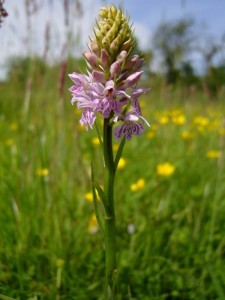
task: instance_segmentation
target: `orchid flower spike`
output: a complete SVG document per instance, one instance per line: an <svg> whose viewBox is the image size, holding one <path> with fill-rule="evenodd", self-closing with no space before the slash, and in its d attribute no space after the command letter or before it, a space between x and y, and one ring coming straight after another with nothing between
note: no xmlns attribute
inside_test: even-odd
<svg viewBox="0 0 225 300"><path fill-rule="evenodd" d="M75 72L69 75L74 84L70 89L72 96L72 104L76 104L79 109L83 109L80 123L86 127L92 129L98 113L105 119L113 120L109 123L116 127L114 133L117 140L125 135L127 141L131 139L133 135L140 135L144 129L144 124L148 125L147 121L143 118L138 98L148 90L136 87L144 71L140 70L143 64L143 58L138 55L132 55L136 45L132 27L129 23L129 18L125 16L121 8L117 8L113 5L101 8L99 15L99 19L96 24L93 35L90 39L89 50L82 53L87 62L89 71L87 75L81 74Z"/></svg>

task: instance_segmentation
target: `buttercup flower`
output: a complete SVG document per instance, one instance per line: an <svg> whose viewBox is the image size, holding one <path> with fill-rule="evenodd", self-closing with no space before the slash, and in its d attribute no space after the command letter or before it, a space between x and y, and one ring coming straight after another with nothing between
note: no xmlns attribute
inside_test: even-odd
<svg viewBox="0 0 225 300"><path fill-rule="evenodd" d="M126 164L126 160L122 157L121 157L118 164L118 169L123 169L124 168Z"/></svg>
<svg viewBox="0 0 225 300"><path fill-rule="evenodd" d="M56 262L56 266L57 268L61 268L65 265L65 261L62 259L57 259Z"/></svg>
<svg viewBox="0 0 225 300"><path fill-rule="evenodd" d="M170 119L166 116L161 116L159 119L159 123L163 125L168 124L169 120Z"/></svg>
<svg viewBox="0 0 225 300"><path fill-rule="evenodd" d="M88 229L89 233L94 234L98 231L98 224L95 214L92 214L89 220L88 225Z"/></svg>
<svg viewBox="0 0 225 300"><path fill-rule="evenodd" d="M147 138L150 139L154 138L156 134L155 133L154 131L149 131L147 134Z"/></svg>
<svg viewBox="0 0 225 300"><path fill-rule="evenodd" d="M10 126L10 129L13 131L17 131L18 129L18 124L14 122L14 124L13 122Z"/></svg>
<svg viewBox="0 0 225 300"><path fill-rule="evenodd" d="M208 151L206 155L208 159L209 158L210 159L219 158L221 154L221 152L217 150L212 150Z"/></svg>
<svg viewBox="0 0 225 300"><path fill-rule="evenodd" d="M131 188L132 191L138 191L143 189L145 185L145 179L143 178L141 178L137 180L137 182L132 184L130 188Z"/></svg>
<svg viewBox="0 0 225 300"><path fill-rule="evenodd" d="M220 136L221 135L225 135L225 128L220 128L219 131Z"/></svg>
<svg viewBox="0 0 225 300"><path fill-rule="evenodd" d="M6 140L5 143L7 146L12 146L14 143L13 139L10 138Z"/></svg>
<svg viewBox="0 0 225 300"><path fill-rule="evenodd" d="M194 137L193 133L187 130L183 131L181 133L181 138L184 140L190 140L194 138Z"/></svg>
<svg viewBox="0 0 225 300"><path fill-rule="evenodd" d="M94 137L96 138L92 138L92 144L96 146L97 146L101 143L100 142L98 137Z"/></svg>
<svg viewBox="0 0 225 300"><path fill-rule="evenodd" d="M93 202L93 196L92 192L88 192L84 195L84 199L89 202Z"/></svg>
<svg viewBox="0 0 225 300"><path fill-rule="evenodd" d="M84 199L89 202L93 202L93 193L91 192L87 192L86 194L85 192ZM97 200L100 201L100 200L97 190L96 191Z"/></svg>
<svg viewBox="0 0 225 300"><path fill-rule="evenodd" d="M199 126L203 126L203 127L208 125L209 124L209 120L205 117L201 116L198 116L194 118L194 123Z"/></svg>
<svg viewBox="0 0 225 300"><path fill-rule="evenodd" d="M181 125L185 124L186 120L186 117L182 114L178 114L180 115L177 115L172 118L172 122L176 125Z"/></svg>
<svg viewBox="0 0 225 300"><path fill-rule="evenodd" d="M204 131L207 127L209 124L209 119L205 117L201 116L198 116L194 118L193 122L197 127L197 129L200 133L204 132Z"/></svg>
<svg viewBox="0 0 225 300"><path fill-rule="evenodd" d="M157 171L156 169L157 175L165 177L169 176L173 174L175 170L175 167L170 163L168 162L167 162L157 165Z"/></svg>
<svg viewBox="0 0 225 300"><path fill-rule="evenodd" d="M43 169L38 169L37 171L37 175L41 177L45 177L49 175L49 170L46 168L41 168Z"/></svg>

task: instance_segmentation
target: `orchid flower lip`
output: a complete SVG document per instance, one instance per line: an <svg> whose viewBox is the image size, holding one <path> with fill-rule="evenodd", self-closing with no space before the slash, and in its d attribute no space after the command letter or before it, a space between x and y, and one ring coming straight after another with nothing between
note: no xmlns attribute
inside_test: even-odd
<svg viewBox="0 0 225 300"><path fill-rule="evenodd" d="M133 114L132 116L131 114L128 120L134 122L139 120L139 117L138 116Z"/></svg>

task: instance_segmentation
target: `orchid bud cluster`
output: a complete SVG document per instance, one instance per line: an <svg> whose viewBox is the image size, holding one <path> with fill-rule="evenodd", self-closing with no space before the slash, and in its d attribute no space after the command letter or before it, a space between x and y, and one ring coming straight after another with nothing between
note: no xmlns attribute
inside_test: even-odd
<svg viewBox="0 0 225 300"><path fill-rule="evenodd" d="M92 130L96 118L96 114L100 113L104 119L108 119L110 124L117 125L114 130L114 134L117 140L124 136L127 140L131 139L132 135L140 135L144 129L144 122L148 125L147 121L143 118L138 98L149 89L138 88L137 84L143 72L140 70L143 64L143 59L138 55L132 55L135 45L135 40L128 20L121 9L117 9L114 5L102 8L99 15L100 17L97 26L94 30L94 37L90 38L89 51L84 51L83 54L87 62L89 70L87 75L81 74L75 72L69 75L74 84L70 89L72 96L72 104L76 103L78 108L83 110L80 122L87 130L89 126Z"/></svg>

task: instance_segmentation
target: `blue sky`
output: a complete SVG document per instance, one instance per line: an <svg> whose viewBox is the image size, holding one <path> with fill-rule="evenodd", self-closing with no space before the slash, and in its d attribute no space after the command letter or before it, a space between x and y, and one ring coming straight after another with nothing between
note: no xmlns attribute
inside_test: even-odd
<svg viewBox="0 0 225 300"><path fill-rule="evenodd" d="M149 32L153 32L160 22L170 20L178 19L184 17L193 17L197 24L212 34L218 36L225 32L225 0L160 0L156 1L152 0L124 0L122 1L117 1L117 3L121 3L128 11L130 15L132 20L141 24L149 30ZM105 1L106 3L110 3L110 1Z"/></svg>
<svg viewBox="0 0 225 300"><path fill-rule="evenodd" d="M156 1L150 0L124 0L123 3L128 9L133 19L143 23L151 28L153 28L161 21L165 19L167 20L179 18L183 16L192 16L200 23L204 23L209 25L210 29L214 32L220 32L225 30L225 1L223 0L160 0Z"/></svg>
<svg viewBox="0 0 225 300"><path fill-rule="evenodd" d="M220 36L225 30L225 0L160 0L156 1L150 0L117 0L113 1L101 0L82 0L84 7L85 14L78 20L74 10L71 10L71 25L75 36L80 34L80 44L75 47L77 53L86 48L86 44L88 37L91 33L95 18L97 17L100 6L110 4L121 4L130 16L131 20L134 24L135 31L140 43L141 48L145 49L151 46L151 40L154 30L163 21L168 20L178 19L186 16L194 18L202 30L206 30L214 36ZM35 2L40 3L40 8L38 12L32 20L30 30L32 37L30 41L30 48L32 53L36 53L42 56L44 49L44 32L47 24L49 21L51 33L51 47L49 55L52 59L59 59L62 55L62 48L65 43L67 30L64 24L62 0L38 0ZM28 34L26 23L24 4L24 0L16 1L5 1L5 6L10 16L5 20L0 29L0 77L3 76L6 64L7 58L14 55L25 55L27 51L26 42ZM194 60L199 60L196 56ZM48 5L52 2L53 6Z"/></svg>

